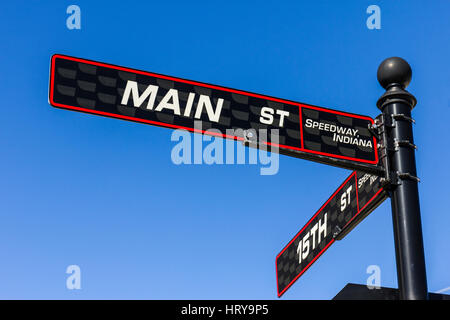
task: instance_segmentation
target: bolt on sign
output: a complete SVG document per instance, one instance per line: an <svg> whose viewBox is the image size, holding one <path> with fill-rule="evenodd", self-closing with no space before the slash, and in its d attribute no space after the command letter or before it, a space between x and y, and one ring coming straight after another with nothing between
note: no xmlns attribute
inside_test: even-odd
<svg viewBox="0 0 450 320"><path fill-rule="evenodd" d="M278 296L281 297L292 285L336 240L340 240L348 233L371 212L387 198L387 194L381 186L380 177L366 173L354 171L341 185L276 257L276 271Z"/></svg>
<svg viewBox="0 0 450 320"><path fill-rule="evenodd" d="M229 88L148 72L57 54L51 57L49 103L55 107L175 129L183 129L193 132L212 135L241 141L252 147L263 147L286 155L351 169L359 169L366 172L378 173L382 170L378 163L377 141L367 127L375 122L370 117L343 112ZM200 129L194 125L198 120L201 124Z"/></svg>

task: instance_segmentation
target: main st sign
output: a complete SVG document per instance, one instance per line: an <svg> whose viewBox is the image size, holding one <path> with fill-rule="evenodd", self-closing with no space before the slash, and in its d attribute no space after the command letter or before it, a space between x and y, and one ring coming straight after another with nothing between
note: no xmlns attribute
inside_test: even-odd
<svg viewBox="0 0 450 320"><path fill-rule="evenodd" d="M243 141L249 146L269 148L283 154L351 169L361 169L368 172L379 173L377 141L368 128L375 122L370 117L343 112L229 88L92 61L60 55L54 55L51 60L51 69L49 99L51 106L175 129L184 129L189 131ZM201 129L196 128L195 122L201 122Z"/></svg>

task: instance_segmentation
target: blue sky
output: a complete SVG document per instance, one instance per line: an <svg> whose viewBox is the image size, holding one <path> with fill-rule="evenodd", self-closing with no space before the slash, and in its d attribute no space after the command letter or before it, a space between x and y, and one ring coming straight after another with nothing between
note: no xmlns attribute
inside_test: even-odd
<svg viewBox="0 0 450 320"><path fill-rule="evenodd" d="M450 103L449 88L450 24L448 17L450 1L287 1L167 2L19 1L2 3L0 7L2 116L0 120L0 298L47 299L276 299L275 257L348 175L350 171L281 155L279 174L271 176L261 176L257 165L174 165L171 160L171 130L52 108L48 103L49 60L52 54L59 53L235 88L374 117L380 113L374 104L383 92L375 77L379 62L390 56L402 56L413 67L413 78L408 90L418 98L418 105L414 110L418 173L422 181L419 185L429 290L433 292L450 286L449 215L449 131ZM343 240L334 244L284 295L282 299L330 299L349 282L366 284L368 265L381 266L381 286L397 287L390 200L387 200ZM67 290L65 268L74 264L81 267L81 290ZM68 30L66 9L71 3L81 7L81 30ZM366 9L371 3L381 7L381 30L368 30Z"/></svg>

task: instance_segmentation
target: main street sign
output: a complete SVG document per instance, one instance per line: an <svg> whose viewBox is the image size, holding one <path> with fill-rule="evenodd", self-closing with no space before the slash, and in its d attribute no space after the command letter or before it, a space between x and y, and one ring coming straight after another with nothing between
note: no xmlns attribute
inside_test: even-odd
<svg viewBox="0 0 450 320"><path fill-rule="evenodd" d="M286 291L336 240L340 240L381 203L386 199L387 195L380 183L380 177L366 173L354 171L323 205L276 257L276 271L278 296L281 297Z"/></svg>
<svg viewBox="0 0 450 320"><path fill-rule="evenodd" d="M348 113L209 84L82 59L61 55L54 55L51 59L51 68L49 98L50 104L55 107L175 129L180 129L242 141L250 146L265 148L287 155L352 169L357 169L367 172L380 173L382 169L378 164L377 141L368 128L374 121L370 117Z"/></svg>

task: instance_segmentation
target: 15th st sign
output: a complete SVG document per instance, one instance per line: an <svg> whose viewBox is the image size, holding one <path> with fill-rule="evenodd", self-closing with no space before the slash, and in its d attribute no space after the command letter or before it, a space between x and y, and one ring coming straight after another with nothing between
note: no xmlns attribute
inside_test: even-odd
<svg viewBox="0 0 450 320"><path fill-rule="evenodd" d="M382 188L380 181L380 177L361 172L354 171L341 185L276 257L276 271L278 296L283 295L286 291L336 240L340 240L347 234L372 211L387 198L387 192Z"/></svg>
<svg viewBox="0 0 450 320"><path fill-rule="evenodd" d="M54 55L51 60L51 67L49 101L51 105L56 107L176 129L181 129L243 141L248 145L258 147L275 147L283 154L342 167L379 173L377 142L367 127L375 122L369 117L347 113L257 94L128 68L82 59L60 55ZM252 140L252 136L246 133L253 131L266 130L267 134L261 139ZM201 130L194 125L196 121L201 121Z"/></svg>

